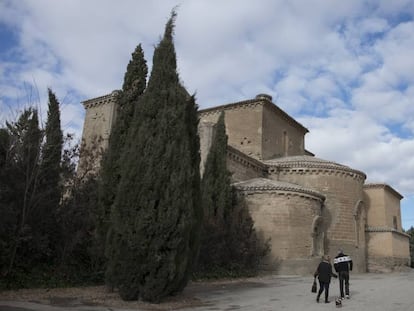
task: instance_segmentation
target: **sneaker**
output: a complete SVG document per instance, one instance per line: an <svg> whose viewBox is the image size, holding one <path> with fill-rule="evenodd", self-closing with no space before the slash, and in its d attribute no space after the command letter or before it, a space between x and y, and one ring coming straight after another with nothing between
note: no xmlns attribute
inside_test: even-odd
<svg viewBox="0 0 414 311"><path fill-rule="evenodd" d="M345 298L350 299L350 296L348 295L345 296L347 297Z"/></svg>
<svg viewBox="0 0 414 311"><path fill-rule="evenodd" d="M340 299L343 300L346 298L342 296Z"/></svg>

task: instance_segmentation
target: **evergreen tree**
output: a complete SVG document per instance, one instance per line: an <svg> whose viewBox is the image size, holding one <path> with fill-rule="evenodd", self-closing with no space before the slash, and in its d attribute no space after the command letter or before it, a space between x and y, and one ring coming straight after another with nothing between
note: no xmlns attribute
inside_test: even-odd
<svg viewBox="0 0 414 311"><path fill-rule="evenodd" d="M128 135L127 148L122 159L121 178L112 213L113 226L111 230L112 241L108 268L115 270L117 278L115 282L123 299L131 300L140 297L145 301L158 302L161 298L181 290L186 285L198 244L197 239L201 214L199 210L199 158L196 108L194 98L190 96L180 82L176 66L176 56L173 41L174 20L176 15L174 11L166 26L164 35L154 52L152 73L146 89L135 112L131 130Z"/></svg>
<svg viewBox="0 0 414 311"><path fill-rule="evenodd" d="M58 209L62 194L61 175L61 164L63 144L63 134L61 128L59 103L55 95L50 88L48 90L48 96L49 100L48 107L48 114L45 129L45 142L42 151L42 156L39 175L39 181L38 194L39 200L36 214L33 215L33 223L37 225L38 229L37 233L40 241L42 240L47 254L50 259L56 255L55 251L58 243L58 231L56 219Z"/></svg>
<svg viewBox="0 0 414 311"><path fill-rule="evenodd" d="M48 90L48 95L49 99L48 108L48 114L45 129L45 143L43 148L41 166L41 178L40 180L41 184L44 188L44 195L48 198L47 202L51 207L50 211L57 208L58 205L61 198L61 187L60 183L62 151L63 147L63 134L61 128L59 103L55 95L50 88Z"/></svg>
<svg viewBox="0 0 414 311"><path fill-rule="evenodd" d="M39 183L39 170L40 148L42 136L42 132L39 128L37 110L29 108L22 113L16 122L6 124L7 135L2 131L4 136L2 140L8 142L5 144L6 154L5 161L1 169L1 175L0 186L2 193L0 200L2 205L7 205L8 210L7 215L9 229L12 234L9 240L5 242L4 246L6 250L7 262L6 266L4 267L5 275L12 273L15 266L24 269L29 269L34 263L39 263L44 254L43 241L38 237L37 233L38 227L33 221L33 216L36 213L37 203L39 199L38 187Z"/></svg>
<svg viewBox="0 0 414 311"><path fill-rule="evenodd" d="M0 131L0 275L6 275L11 253L12 242L17 226L17 216L13 207L13 195L11 185L14 176L10 159L10 145L11 139L9 131L5 128L1 128Z"/></svg>
<svg viewBox="0 0 414 311"><path fill-rule="evenodd" d="M414 227L412 226L408 229L406 233L410 236L409 243L410 254L411 260L411 267L414 268Z"/></svg>
<svg viewBox="0 0 414 311"><path fill-rule="evenodd" d="M204 216L201 240L200 252L196 274L207 276L227 276L248 275L257 272L260 260L269 250L268 243L264 243L258 238L254 228L254 223L249 212L247 204L231 185L231 177L227 167L227 138L225 129L224 112L222 112L216 124L212 144L206 162L201 188Z"/></svg>
<svg viewBox="0 0 414 311"><path fill-rule="evenodd" d="M221 269L224 262L228 261L228 253L226 239L226 224L229 217L232 204L232 198L231 177L227 167L227 138L224 119L224 112L222 112L216 124L213 138L210 150L206 160L204 172L201 184L201 194L204 217L201 236L200 251L197 272L200 273Z"/></svg>
<svg viewBox="0 0 414 311"><path fill-rule="evenodd" d="M228 223L226 227L227 231L226 239L227 243L228 260L222 266L227 270L229 274L237 276L243 275L248 276L256 275L260 267L261 260L270 252L270 239L265 241L260 237L258 235L254 227L254 222L250 214L248 206L243 195L238 193L233 187L233 194L232 207Z"/></svg>
<svg viewBox="0 0 414 311"><path fill-rule="evenodd" d="M190 253L188 257L187 271L185 272L181 281L177 285L176 291L182 291L185 287L195 268L200 248L202 222L204 217L203 208L201 204L200 166L200 142L198 134L198 107L195 101L195 97L191 96L187 103L186 122L188 129L190 145L190 166L193 171L191 172L192 178L192 190L193 192L192 197L194 206L193 209L194 213L192 221L193 220L189 242Z"/></svg>
<svg viewBox="0 0 414 311"><path fill-rule="evenodd" d="M226 220L232 204L232 197L231 176L227 168L227 138L224 119L224 112L222 112L219 117L218 121L215 126L214 136L210 150L206 160L204 174L202 180L202 196L203 208L206 219Z"/></svg>
<svg viewBox="0 0 414 311"><path fill-rule="evenodd" d="M108 148L103 157L101 172L100 173L101 177L99 185L99 209L97 215L98 247L103 249L105 244L107 233L111 207L113 204L120 178L120 158L123 152L128 131L135 109L144 90L146 85L146 79L148 70L141 45L138 45L133 53L125 74L123 86L117 98L117 107L116 120L110 136ZM112 277L108 274L108 283Z"/></svg>
<svg viewBox="0 0 414 311"><path fill-rule="evenodd" d="M97 248L95 231L96 233L96 228L98 197L98 182L97 173L95 169L95 160L96 156L101 157L99 141L93 140L91 146L83 150L83 165L81 175L76 170L76 161L79 157L79 144L71 145L73 137L68 135L65 141L66 148L63 150L62 165L62 175L65 187L65 194L62 199L61 206L58 213L58 223L61 231L58 263L58 277L64 278L66 282L75 284L94 283L102 283L104 274L103 272L104 260L101 250Z"/></svg>
<svg viewBox="0 0 414 311"><path fill-rule="evenodd" d="M86 179L78 179L76 175L73 177L69 196L65 197L58 215L59 225L62 231L60 238L61 247L59 250L59 271L64 278L69 282L76 282L81 284L85 282L97 282L101 283L103 280L103 261L102 254L96 250L95 239L93 233L96 228L96 217L95 212L97 201L97 191L98 183L94 175L89 174Z"/></svg>
<svg viewBox="0 0 414 311"><path fill-rule="evenodd" d="M10 139L9 134L5 128L0 128L0 169L1 169L5 166L8 154L9 145L9 141Z"/></svg>

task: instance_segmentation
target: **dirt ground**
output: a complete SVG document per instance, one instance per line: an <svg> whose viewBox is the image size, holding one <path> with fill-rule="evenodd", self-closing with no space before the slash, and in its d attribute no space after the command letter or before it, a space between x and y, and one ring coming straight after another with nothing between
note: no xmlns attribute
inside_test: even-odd
<svg viewBox="0 0 414 311"><path fill-rule="evenodd" d="M201 300L192 294L204 289L219 287L242 287L253 282L256 278L249 279L225 280L216 281L196 282L190 282L185 291L175 296L168 297L158 304L152 304L139 301L123 301L119 296L117 292L109 292L105 286L75 287L77 288L24 289L12 291L6 291L0 292L0 301L10 301L31 302L60 307L73 307L81 305L92 306L102 306L116 308L146 310L174 310L201 307L205 304Z"/></svg>

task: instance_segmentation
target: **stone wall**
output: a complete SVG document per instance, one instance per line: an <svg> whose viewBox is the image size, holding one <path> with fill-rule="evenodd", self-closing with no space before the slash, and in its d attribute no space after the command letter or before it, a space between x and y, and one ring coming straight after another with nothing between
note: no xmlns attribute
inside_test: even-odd
<svg viewBox="0 0 414 311"><path fill-rule="evenodd" d="M364 198L368 205L369 206L367 216L367 225L371 227L387 227L396 229L398 231L402 232L400 205L400 200L404 197L387 184L366 184L364 187Z"/></svg>
<svg viewBox="0 0 414 311"><path fill-rule="evenodd" d="M280 157L300 155L305 155L304 144L304 136L308 131L308 130L289 117L284 116L284 113L277 106L266 100L263 107L263 126L262 159L265 160Z"/></svg>
<svg viewBox="0 0 414 311"><path fill-rule="evenodd" d="M227 105L219 108L200 111L200 123L216 123L222 111L225 112L226 133L228 137L228 144L248 155L256 159L260 159L262 151L262 103L255 101L249 101L239 104ZM205 145L204 136L200 138L200 145Z"/></svg>
<svg viewBox="0 0 414 311"><path fill-rule="evenodd" d="M411 262L409 247L409 237L406 233L399 232L392 228L380 227L367 227L367 243L368 247L367 264L369 272L385 272L394 270L398 266L404 265L409 266Z"/></svg>
<svg viewBox="0 0 414 311"><path fill-rule="evenodd" d="M308 156L302 156L300 157L290 157L267 161L265 163L271 166L269 170L269 178L276 180L285 181L299 185L322 193L326 198L322 215L325 223L327 237L324 251L332 257L336 256L338 249L343 249L352 257L356 272L366 272L366 244L364 231L365 225L365 207L363 203L363 183L366 177L363 173L335 163Z"/></svg>
<svg viewBox="0 0 414 311"><path fill-rule="evenodd" d="M227 169L231 172L232 176L231 177L233 182L236 182L250 179L258 177L267 177L267 167L261 162L245 155L245 154L238 150L228 145L227 154Z"/></svg>
<svg viewBox="0 0 414 311"><path fill-rule="evenodd" d="M304 145L304 136L308 130L278 107L271 102L271 96L264 94L258 94L255 99L239 102L199 111L200 124L207 123L216 123L219 116L223 110L225 114L226 132L228 136L228 144L233 147L241 151L247 155L256 159L264 160L276 157L292 155L301 155L305 154ZM204 141L204 135L200 136L201 147L208 143Z"/></svg>
<svg viewBox="0 0 414 311"><path fill-rule="evenodd" d="M199 122L198 129L199 136L200 142L200 171L201 177L203 174L206 160L211 146L213 137L215 130L215 125L216 123L205 121L201 121L203 122Z"/></svg>
<svg viewBox="0 0 414 311"><path fill-rule="evenodd" d="M399 265L410 265L409 236L402 231L401 222L400 205L401 195L387 184L366 184L364 187L364 197L367 204L367 229L366 231L368 250L367 254L368 258L368 267L369 271L388 271L392 270Z"/></svg>
<svg viewBox="0 0 414 311"><path fill-rule="evenodd" d="M380 257L370 256L368 257L367 270L368 272L379 273L387 273L397 271L403 271L407 269L410 265L410 258L388 257L378 256Z"/></svg>
<svg viewBox="0 0 414 311"><path fill-rule="evenodd" d="M111 94L88 100L83 102L85 110L85 117L82 136L82 147L78 170L78 174L81 174L86 167L91 168L95 171L99 169L102 153L108 146L110 134L116 118L116 113L117 109L116 102L117 91L111 92Z"/></svg>
<svg viewBox="0 0 414 311"><path fill-rule="evenodd" d="M324 234L314 227L320 224L315 219L320 219L323 197L317 193L286 183L280 183L263 179L256 179L235 184L236 188L243 192L258 233L266 240L270 238L271 252L265 262L264 267L277 273L300 274L313 273L315 266L308 264L317 258L319 260L323 250ZM299 262L304 263L300 265L293 264Z"/></svg>

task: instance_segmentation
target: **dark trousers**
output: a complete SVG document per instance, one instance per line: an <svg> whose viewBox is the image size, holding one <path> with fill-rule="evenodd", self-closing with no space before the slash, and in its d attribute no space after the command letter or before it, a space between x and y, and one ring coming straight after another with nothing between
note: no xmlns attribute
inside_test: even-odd
<svg viewBox="0 0 414 311"><path fill-rule="evenodd" d="M318 302L323 291L325 290L325 301L328 301L329 293L329 287L330 283L328 282L323 282L319 280L319 286L320 284L319 291L317 297Z"/></svg>
<svg viewBox="0 0 414 311"><path fill-rule="evenodd" d="M342 271L340 272L339 273L339 277L340 293L341 297L344 297L344 284L345 286L345 294L348 295L349 295L349 272L347 271Z"/></svg>

